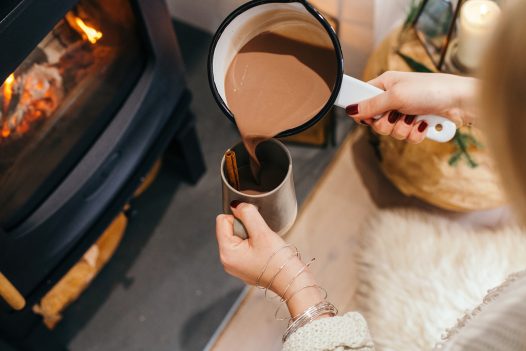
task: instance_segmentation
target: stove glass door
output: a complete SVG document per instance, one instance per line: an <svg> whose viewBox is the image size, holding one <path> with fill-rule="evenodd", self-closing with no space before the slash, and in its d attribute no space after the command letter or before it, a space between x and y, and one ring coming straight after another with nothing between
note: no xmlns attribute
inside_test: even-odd
<svg viewBox="0 0 526 351"><path fill-rule="evenodd" d="M145 52L141 46L139 28L128 0L81 0L53 29L7 79L0 85L0 226L6 229L20 221L39 205L71 170L94 142L114 115L130 92L144 68Z"/></svg>

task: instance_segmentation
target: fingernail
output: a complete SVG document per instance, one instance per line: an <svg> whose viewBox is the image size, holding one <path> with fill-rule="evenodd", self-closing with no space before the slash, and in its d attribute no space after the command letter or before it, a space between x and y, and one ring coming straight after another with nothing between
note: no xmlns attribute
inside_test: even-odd
<svg viewBox="0 0 526 351"><path fill-rule="evenodd" d="M427 128L428 127L428 123L424 121L423 121L419 124L418 129L419 132L424 132Z"/></svg>
<svg viewBox="0 0 526 351"><path fill-rule="evenodd" d="M401 115L402 114L397 111L391 111L388 117L388 122L392 124L396 123L401 116Z"/></svg>
<svg viewBox="0 0 526 351"><path fill-rule="evenodd" d="M349 115L355 115L359 113L358 104L353 104L346 107L346 113Z"/></svg>
<svg viewBox="0 0 526 351"><path fill-rule="evenodd" d="M242 203L241 201L237 200L233 200L230 204L231 207L235 209L236 208Z"/></svg>
<svg viewBox="0 0 526 351"><path fill-rule="evenodd" d="M407 115L404 120L404 122L408 125L412 125L416 117L415 115Z"/></svg>

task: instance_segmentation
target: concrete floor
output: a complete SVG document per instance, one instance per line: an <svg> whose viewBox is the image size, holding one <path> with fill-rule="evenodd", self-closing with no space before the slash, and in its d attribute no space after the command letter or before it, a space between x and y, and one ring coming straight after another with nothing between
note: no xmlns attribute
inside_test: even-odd
<svg viewBox="0 0 526 351"><path fill-rule="evenodd" d="M188 83L194 97L191 107L197 118L197 127L208 170L197 186L190 186L180 181L169 169L163 168L158 178L145 194L134 202L134 212L123 241L113 258L83 295L66 312L63 320L53 333L73 351L155 350L159 351L202 350L243 288L241 282L225 274L219 262L214 232L215 217L220 211L221 196L218 172L220 159L225 149L239 140L238 132L217 107L209 90L206 72L206 62L211 35L176 22L175 26L186 64ZM293 158L297 195L300 203L304 200L335 152L335 148L322 149L309 147L290 146ZM338 117L339 141L352 125L345 117Z"/></svg>

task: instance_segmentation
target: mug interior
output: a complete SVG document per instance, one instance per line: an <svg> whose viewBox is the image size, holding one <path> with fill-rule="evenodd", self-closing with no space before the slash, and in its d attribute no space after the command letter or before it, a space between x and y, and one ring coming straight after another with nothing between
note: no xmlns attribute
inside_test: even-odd
<svg viewBox="0 0 526 351"><path fill-rule="evenodd" d="M269 168L272 168L272 173L265 185L265 189L256 194L244 192L248 189L251 189L254 185L253 177L250 168L250 157L243 143L239 143L231 148L235 153L239 172L240 184L240 190L239 191L231 187L227 180L226 174L227 172L224 157L221 168L223 181L234 191L242 193L244 195L261 196L265 196L279 188L286 179L292 168L291 159L290 155L283 144L273 139L259 143L256 150L256 154L262 166L262 172Z"/></svg>
<svg viewBox="0 0 526 351"><path fill-rule="evenodd" d="M250 3L240 8L228 17L217 32L211 52L211 68L211 79L215 88L214 95L229 118L234 119L228 105L225 88L225 79L231 63L238 52L242 49L244 45L256 36L265 32L271 32L291 39L309 44L334 50L336 59L334 65L338 68L334 70L338 73L333 90L338 91L341 84L342 69L343 65L340 46L335 34L331 36L330 31L332 30L328 24L315 10L300 2L293 2L253 1L254 5L250 7ZM323 116L333 104L337 94L332 94L331 98L320 112ZM309 127L316 122L306 123ZM286 133L279 136L289 135L294 133Z"/></svg>

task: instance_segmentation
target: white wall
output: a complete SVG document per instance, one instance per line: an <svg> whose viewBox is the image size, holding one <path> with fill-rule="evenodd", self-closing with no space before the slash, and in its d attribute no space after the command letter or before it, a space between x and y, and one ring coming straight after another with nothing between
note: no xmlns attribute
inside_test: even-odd
<svg viewBox="0 0 526 351"><path fill-rule="evenodd" d="M166 0L172 16L180 20L210 32L214 32L221 22L223 18L227 15L234 9L246 1L242 0Z"/></svg>
<svg viewBox="0 0 526 351"><path fill-rule="evenodd" d="M411 0L311 0L311 2L324 11L336 17L340 20L340 38L346 59L346 72L357 77L361 76L367 60L370 54L381 41L395 26L400 24L405 17Z"/></svg>
<svg viewBox="0 0 526 351"><path fill-rule="evenodd" d="M405 18L408 12L412 0L374 0L375 4L374 17L374 37L375 45L378 45L381 41L393 28L401 23Z"/></svg>
<svg viewBox="0 0 526 351"><path fill-rule="evenodd" d="M360 77L363 71L367 58L374 47L389 30L404 17L407 5L411 0L310 0L314 5L331 15L338 18L340 22L340 39L344 53L346 73ZM178 19L210 32L214 32L224 18L234 9L246 1L242 0L166 0L173 16Z"/></svg>
<svg viewBox="0 0 526 351"><path fill-rule="evenodd" d="M374 0L312 0L311 2L321 10L339 19L340 26L339 31L339 36L344 54L345 62L345 69L346 73L360 78L364 68L368 57L374 46L373 26L374 10Z"/></svg>

